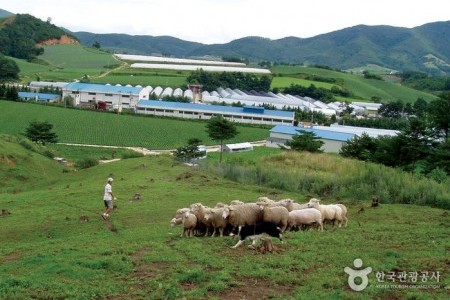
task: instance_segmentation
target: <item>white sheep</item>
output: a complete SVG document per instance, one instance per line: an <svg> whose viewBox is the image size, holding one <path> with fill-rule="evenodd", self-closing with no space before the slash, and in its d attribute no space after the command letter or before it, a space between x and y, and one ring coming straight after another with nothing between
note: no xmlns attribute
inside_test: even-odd
<svg viewBox="0 0 450 300"><path fill-rule="evenodd" d="M241 205L245 203L239 200L232 200L230 203L230 205Z"/></svg>
<svg viewBox="0 0 450 300"><path fill-rule="evenodd" d="M209 208L205 209L204 218L211 221L211 224L214 229L214 230L211 236L215 236L216 230L218 230L222 238L225 229L228 225L228 221L222 217L224 209L224 207L219 207L221 208Z"/></svg>
<svg viewBox="0 0 450 300"><path fill-rule="evenodd" d="M313 208L314 208L320 211L322 215L322 222L329 221L333 222L334 226L336 221L338 222L340 228L343 221L342 215L343 213L341 207L335 204L323 205L320 204L320 200L313 198L312 197L308 203L308 207Z"/></svg>
<svg viewBox="0 0 450 300"><path fill-rule="evenodd" d="M215 208L222 208L226 205L224 203L220 202L218 202L215 206Z"/></svg>
<svg viewBox="0 0 450 300"><path fill-rule="evenodd" d="M267 197L259 197L257 201L257 203L260 202L267 204L265 205L274 206L282 206L281 201L277 201L270 199Z"/></svg>
<svg viewBox="0 0 450 300"><path fill-rule="evenodd" d="M288 224L289 214L288 210L285 207L281 206L271 206L271 204L273 204L270 199L263 199L259 201L256 204L260 206L260 208L263 212L263 221L267 222L271 222L279 226L280 228L283 233L286 229Z"/></svg>
<svg viewBox="0 0 450 300"><path fill-rule="evenodd" d="M342 210L342 215L343 223L344 227L348 227L347 226L348 219L346 215L347 215L347 207L343 204L337 204Z"/></svg>
<svg viewBox="0 0 450 300"><path fill-rule="evenodd" d="M295 203L294 200L290 199L282 199L284 200L280 200L281 205L287 208L289 212L293 211L294 210L299 210L308 208L308 204L307 203L303 204Z"/></svg>
<svg viewBox="0 0 450 300"><path fill-rule="evenodd" d="M209 207L204 206L200 203L194 203L196 204L192 204L190 208L190 212L194 214L197 218L198 222L197 221L197 225L203 225L206 229L205 236L207 236L209 235L209 231L211 227L211 220L205 220L204 215L205 209ZM202 226L197 226L200 227ZM203 228L198 228L201 229Z"/></svg>
<svg viewBox="0 0 450 300"><path fill-rule="evenodd" d="M182 238L184 234L187 237L192 237L197 224L197 217L193 214L188 211L182 216L183 231L181 235Z"/></svg>
<svg viewBox="0 0 450 300"><path fill-rule="evenodd" d="M288 228L292 228L292 226L297 226L318 224L319 226L319 230L323 232L323 224L322 215L320 211L314 208L305 208L307 209L295 210L289 212Z"/></svg>
<svg viewBox="0 0 450 300"><path fill-rule="evenodd" d="M247 225L253 225L257 223L262 221L262 217L263 215L261 210L259 206L255 203L246 203L239 205L232 205L224 207L222 216L224 219L228 219L229 224L234 227L239 227Z"/></svg>
<svg viewBox="0 0 450 300"><path fill-rule="evenodd" d="M171 223L171 227L175 227L175 226L183 224L182 223L182 218L173 218L170 223Z"/></svg>

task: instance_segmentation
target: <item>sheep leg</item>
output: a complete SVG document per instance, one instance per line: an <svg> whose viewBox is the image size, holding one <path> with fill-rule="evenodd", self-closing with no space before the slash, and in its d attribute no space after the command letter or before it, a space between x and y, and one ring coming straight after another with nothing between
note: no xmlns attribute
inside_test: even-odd
<svg viewBox="0 0 450 300"><path fill-rule="evenodd" d="M224 229L224 227L220 227L219 229L220 237L223 237Z"/></svg>
<svg viewBox="0 0 450 300"><path fill-rule="evenodd" d="M236 248L242 245L244 242L243 240L239 240L236 245L231 247L232 248Z"/></svg>

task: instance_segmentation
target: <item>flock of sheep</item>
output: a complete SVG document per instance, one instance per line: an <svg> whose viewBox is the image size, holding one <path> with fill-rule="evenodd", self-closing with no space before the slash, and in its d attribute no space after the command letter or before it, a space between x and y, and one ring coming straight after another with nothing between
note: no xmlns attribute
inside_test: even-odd
<svg viewBox="0 0 450 300"><path fill-rule="evenodd" d="M188 208L184 208L178 209L174 217L171 221L171 226L183 225L181 236L191 237L194 235L214 236L218 233L221 237L225 234L231 233L233 229L240 228L243 226L252 225L265 221L274 223L281 228L282 232L296 228L300 229L305 227L316 226L321 232L325 222L330 222L339 227L347 225L347 208L342 204L332 204L326 205L320 204L320 200L313 198L307 203L300 204L291 199L285 199L278 201L272 200L266 197L259 197L256 203L247 203L237 200L231 201L230 205L219 203L213 208L205 206L200 203L193 204Z"/></svg>

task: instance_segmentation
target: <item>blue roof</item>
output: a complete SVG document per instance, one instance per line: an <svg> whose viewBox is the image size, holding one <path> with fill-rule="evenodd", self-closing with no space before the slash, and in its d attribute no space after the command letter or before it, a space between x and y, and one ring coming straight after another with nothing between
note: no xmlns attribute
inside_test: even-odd
<svg viewBox="0 0 450 300"><path fill-rule="evenodd" d="M137 107L143 107L148 106L164 108L169 109L192 110L196 110L209 111L214 113L223 114L228 114L226 113L235 114L255 114L263 116L279 117L284 118L294 118L294 112L288 111L275 110L271 110L265 109L261 107L236 107L215 105L203 104L189 103L177 102L173 102L150 100L139 100Z"/></svg>
<svg viewBox="0 0 450 300"><path fill-rule="evenodd" d="M123 86L107 85L99 84L81 83L77 82L75 83L71 83L66 86L67 91L68 90L78 91L95 92L111 93L128 94L134 94L138 95L142 89L142 87L131 87Z"/></svg>
<svg viewBox="0 0 450 300"><path fill-rule="evenodd" d="M54 100L58 98L59 96L60 95L56 94L38 93L28 92L18 92L19 99L20 98L32 98L38 100L36 101L41 101ZM37 96L37 99L36 98Z"/></svg>
<svg viewBox="0 0 450 300"><path fill-rule="evenodd" d="M299 127L282 125L277 125L270 130L270 132L280 133L285 134L296 135L300 134L299 131L302 130L308 132L312 132L318 137L323 139L341 141L345 142L352 139L356 135L351 133L343 133L330 130L319 129Z"/></svg>

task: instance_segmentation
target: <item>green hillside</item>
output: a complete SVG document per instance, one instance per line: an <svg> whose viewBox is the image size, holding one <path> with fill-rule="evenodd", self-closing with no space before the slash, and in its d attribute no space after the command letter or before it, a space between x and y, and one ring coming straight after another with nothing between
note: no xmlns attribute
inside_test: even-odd
<svg viewBox="0 0 450 300"><path fill-rule="evenodd" d="M334 78L342 80L344 87L353 92L356 97L360 97L368 102L373 97L379 97L384 101L395 101L399 99L407 103L411 103L415 101L420 97L428 101L436 99L434 95L412 89L411 88L394 83L380 80L366 79L364 77L347 73L318 68L288 66L275 66L272 70L273 73L279 74L283 74L283 77L295 76L297 74L303 74L314 75L329 78ZM290 83L288 81L284 83Z"/></svg>
<svg viewBox="0 0 450 300"><path fill-rule="evenodd" d="M370 208L370 199L341 199L348 208L348 227L334 229L328 224L322 233L314 230L284 233L284 245L273 239L276 249L272 254L246 248L230 249L237 241L228 236L180 238L181 227L170 227L170 220L178 209L199 202L213 207L217 202L229 203L232 200L254 201L262 195L273 199L291 198L301 202L306 200L306 192L290 193L263 185L242 184L226 180L209 172L174 163L170 156L159 156L123 160L76 172L60 173L58 181L52 181L42 176L39 186L24 188L13 193L0 193L0 207L12 214L0 217L0 299L239 299L244 294L247 299L446 299L449 281L446 266L448 248L448 211L422 206L382 203L380 207ZM382 272L440 272L440 280L429 278L426 284L437 288L380 288L376 274ZM364 291L354 292L349 288L344 267L351 267L356 257L363 260L364 267L371 267L368 286ZM107 223L99 217L103 210L102 193L106 177L114 176L113 190L118 199L116 209ZM288 162L290 166L303 164L292 156L267 157L256 164L266 161L275 166ZM317 167L321 155L300 172L307 174ZM244 157L235 156L242 166L249 162ZM141 195L141 200L131 200L136 193ZM327 204L337 199L324 199Z"/></svg>
<svg viewBox="0 0 450 300"><path fill-rule="evenodd" d="M137 36L111 34L98 34L83 32L74 33L80 40L83 45L92 45L93 41L99 41L104 48L125 53L150 54L157 53L179 57L192 57L211 56L222 57L227 56L244 58L257 63L263 61L311 65L325 65L339 69L349 69L361 67L370 64L384 68L396 70L400 72L410 70L419 71L434 75L450 74L450 56L448 48L450 33L450 21L430 23L410 29L401 27L387 26L372 26L360 25L308 38L288 37L276 40L252 36L234 40L225 44L216 44L208 45L185 41L169 37Z"/></svg>
<svg viewBox="0 0 450 300"><path fill-rule="evenodd" d="M51 182L57 179L61 176L63 170L62 166L50 158L44 155L47 150L32 143L24 139L7 135L0 134L0 175L2 179L0 182L0 194L6 191L13 192L19 192L25 188L36 187L43 181Z"/></svg>

